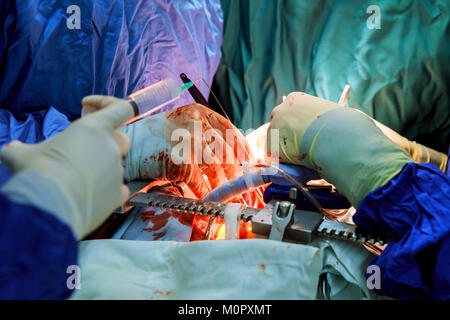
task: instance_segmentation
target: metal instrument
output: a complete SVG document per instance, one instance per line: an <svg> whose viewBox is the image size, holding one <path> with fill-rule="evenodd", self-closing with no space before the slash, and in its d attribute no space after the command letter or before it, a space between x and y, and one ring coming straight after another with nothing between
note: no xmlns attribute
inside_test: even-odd
<svg viewBox="0 0 450 320"><path fill-rule="evenodd" d="M367 241L373 243L377 242L381 244L388 242L387 240L358 230L356 226L335 221L325 220L323 213L295 209L295 204L288 201L280 201L272 200L262 209L251 208L242 206L241 217L242 220L252 222L252 232L260 236L275 240L308 244L318 238L331 238L363 243ZM227 204L214 202L176 197L153 193L137 193L127 201L127 205L134 207L150 207L173 211L214 217L219 216L223 217L224 211Z"/></svg>

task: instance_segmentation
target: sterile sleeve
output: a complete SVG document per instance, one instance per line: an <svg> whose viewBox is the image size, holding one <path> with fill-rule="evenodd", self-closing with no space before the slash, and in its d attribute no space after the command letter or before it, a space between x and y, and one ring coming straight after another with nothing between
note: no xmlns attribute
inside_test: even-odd
<svg viewBox="0 0 450 320"><path fill-rule="evenodd" d="M77 264L77 242L70 228L52 214L32 205L21 204L13 200L4 192L0 192L0 241L0 299L59 299L68 298L73 291L67 287L67 280L71 274L67 274L68 267Z"/></svg>
<svg viewBox="0 0 450 320"><path fill-rule="evenodd" d="M381 288L375 292L401 299L450 299L450 275L447 270L450 263L450 178L433 165L408 163L404 167L400 173L383 186L376 189L367 195L360 204L354 217L354 221L358 226L386 236L390 239L390 243L381 255L371 263L380 266L381 276Z"/></svg>

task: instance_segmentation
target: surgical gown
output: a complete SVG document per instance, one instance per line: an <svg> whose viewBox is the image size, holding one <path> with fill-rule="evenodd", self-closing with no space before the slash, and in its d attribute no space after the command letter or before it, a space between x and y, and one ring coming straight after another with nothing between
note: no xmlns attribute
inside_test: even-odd
<svg viewBox="0 0 450 320"><path fill-rule="evenodd" d="M31 142L33 134L36 141L46 138L46 122L54 122L61 116L54 112L43 114L51 106L72 121L80 116L82 97L92 94L104 94L122 98L159 80L171 77L182 83L178 75L184 73L193 80L202 78L210 85L221 57L222 29L222 12L219 0L158 1L126 0L113 1L103 0L98 1L84 0L75 2L68 0L57 1L45 0L34 1L22 0L0 1L0 148L11 138L23 137L27 132L31 134L25 141ZM178 102L181 106L194 101L189 95L183 95ZM198 86L207 98L209 91L206 86ZM62 130L68 123L60 123L54 130ZM18 123L8 120L12 116L22 121Z"/></svg>
<svg viewBox="0 0 450 320"><path fill-rule="evenodd" d="M170 77L179 80L179 73L185 73L193 80L203 78L207 83L211 83L221 56L222 30L222 13L219 0L155 1L134 0L130 1L86 0L79 1L25 0L0 0L0 149L13 139L28 143L37 143L59 133L80 115L82 97L92 94L105 94L122 98L163 78ZM64 225L51 214L32 207L20 205L12 201L4 194L0 194L0 254L0 298L64 298L70 295L65 282L68 276L66 269L68 265L76 264L77 248L70 228ZM5 183L12 174L3 166L0 170L0 184ZM178 102L181 106L194 101L187 95L183 95ZM208 96L209 90L200 85L203 95Z"/></svg>
<svg viewBox="0 0 450 320"><path fill-rule="evenodd" d="M450 275L448 271L450 263L450 178L433 165L408 163L402 170L400 174L383 186L373 191L363 199L353 219L358 226L386 236L390 239L390 243L381 255L372 262L379 266L381 271L381 288L377 292L401 299L450 299Z"/></svg>
<svg viewBox="0 0 450 320"><path fill-rule="evenodd" d="M0 192L0 299L61 299L68 298L72 292L71 287L66 284L71 274L67 272L69 266L77 265L77 243L71 229L52 214L31 206L21 205L10 200Z"/></svg>

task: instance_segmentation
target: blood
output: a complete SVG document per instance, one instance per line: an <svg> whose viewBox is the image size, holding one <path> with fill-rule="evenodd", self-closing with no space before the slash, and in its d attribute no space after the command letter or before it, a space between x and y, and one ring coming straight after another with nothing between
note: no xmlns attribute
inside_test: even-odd
<svg viewBox="0 0 450 320"><path fill-rule="evenodd" d="M153 292L155 293L155 294L163 296L168 296L173 293L171 292L173 291L168 291L164 292L159 290L157 290Z"/></svg>
<svg viewBox="0 0 450 320"><path fill-rule="evenodd" d="M169 139L173 130L183 128L188 130L193 134L195 121L201 121L202 135L201 139L202 149L202 154L205 147L210 146L217 140L224 140L217 143L227 148L229 152L233 152L233 163L226 163L229 158L224 147L222 154L216 161L220 163L210 165L205 163L176 165L172 161L168 150L150 156L144 160L145 163L152 162L158 162L165 168L164 179L175 183L184 181L200 200L209 190L204 189L213 188L225 183L221 180L231 180L238 176L242 175L242 167L238 164L244 161L249 162L250 148L242 133L238 131L228 119L199 104L192 104L168 111L165 116L168 120L166 130ZM145 231L153 232L159 230L165 226L172 216L185 226L193 226L191 241L202 240L207 228L209 217L193 216L185 213L166 211L157 214L153 211L148 211L141 214L141 220L152 222L152 227L146 228ZM239 237L243 239L257 237L251 231L251 223L241 222ZM219 135L207 142L205 131L214 129ZM216 233L212 238L216 238L223 222L216 218ZM179 196L177 191L167 187L165 194L171 194ZM232 141L226 141L227 135L227 130L232 130ZM200 143L192 134L191 148L194 149L194 143ZM206 174L209 186L201 184ZM176 145L180 141L167 141L168 145ZM162 231L155 235L155 237L163 237ZM239 199L233 199L233 202L239 202ZM191 152L192 161L195 153Z"/></svg>
<svg viewBox="0 0 450 320"><path fill-rule="evenodd" d="M176 182L181 181L185 182L191 189L197 197L201 199L212 189L238 176L242 175L242 169L239 164L243 162L250 162L249 156L250 152L249 146L242 133L238 131L229 120L206 107L199 104L191 104L166 112L167 121L167 137L171 137L171 132L180 128L187 129L191 134L191 160L190 164L177 165L172 161L170 156L167 151L150 157L151 160L160 162L165 168L165 178L170 181ZM201 155L204 155L205 148L211 147L212 163L206 163L205 159L196 159L196 149L201 142ZM201 137L195 137L196 130L194 130L196 123L200 123L201 127ZM211 130L215 130L218 136L212 135L211 140L205 133ZM231 141L227 141L227 130L233 133ZM205 184L201 179L205 173L209 181ZM180 141L166 141L174 147ZM221 151L216 149L221 147ZM232 157L228 154L232 152ZM232 159L232 164L228 162ZM197 163L198 160L202 162Z"/></svg>
<svg viewBox="0 0 450 320"><path fill-rule="evenodd" d="M168 222L171 217L178 220L182 224L188 226L192 226L193 216L188 213L182 213L174 211L170 211L166 210L159 214L155 214L155 210L149 210L141 213L141 219L145 222L149 221L152 223L152 227L144 228L143 231L150 232L158 231L159 230L166 226ZM161 232L153 234L155 240L162 238L166 233L166 231L161 231Z"/></svg>
<svg viewBox="0 0 450 320"><path fill-rule="evenodd" d="M241 221L240 230L240 239L249 239L256 238L256 234L253 233L252 230L251 222L245 222Z"/></svg>
<svg viewBox="0 0 450 320"><path fill-rule="evenodd" d="M178 108L174 111L170 113L169 114L167 117L169 119L175 119L182 115L184 113L186 113L186 107L188 107L190 106L186 106L184 107L182 107Z"/></svg>
<svg viewBox="0 0 450 320"><path fill-rule="evenodd" d="M164 296L167 297L173 293L172 291L165 291L155 290L153 293L157 296L162 297L160 296ZM156 299L155 298L155 296L150 296L150 300Z"/></svg>
<svg viewBox="0 0 450 320"><path fill-rule="evenodd" d="M165 236L167 232L165 231L161 231L163 232L155 233L153 235L153 240L155 241L160 239L164 236ZM144 231L146 231L145 228Z"/></svg>
<svg viewBox="0 0 450 320"><path fill-rule="evenodd" d="M142 221L146 222L147 221L151 219L154 215L155 211L153 210L148 210L150 211L146 211L142 213L141 212L141 217Z"/></svg>
<svg viewBox="0 0 450 320"><path fill-rule="evenodd" d="M150 228L146 228L143 230L148 231L155 231L160 229L167 224L169 217L170 219L171 213L166 211L161 214L155 215L155 211L148 211L150 212L145 212L141 214L141 218L144 222L149 220L152 222L153 226Z"/></svg>
<svg viewBox="0 0 450 320"><path fill-rule="evenodd" d="M193 223L193 229L190 241L196 241L203 240L209 220L209 217L201 216L195 216ZM239 239L249 239L256 238L256 234L252 233L251 222L247 222L241 221L239 231ZM225 222L223 218L217 217L214 222L215 233L212 235L211 240L224 240L224 234L223 234Z"/></svg>
<svg viewBox="0 0 450 320"><path fill-rule="evenodd" d="M192 129L191 127L195 121L201 121L202 129L204 134L208 130L213 129L220 133L224 140L225 139L227 130L231 130L236 133L236 139L239 140L238 143L244 146L245 150L249 151L248 143L242 135L232 124L229 120L206 107L199 104L191 104L177 109L174 111L169 112L167 118L172 120L171 123L171 127L176 128L183 128ZM206 142L204 137L202 137L202 143L205 144ZM235 152L237 151L235 147Z"/></svg>
<svg viewBox="0 0 450 320"><path fill-rule="evenodd" d="M203 240L207 227L209 221L209 217L196 215L193 221L193 227L191 236L190 241L196 241Z"/></svg>
<svg viewBox="0 0 450 320"><path fill-rule="evenodd" d="M265 273L266 269L266 267L265 263L261 263L260 265L260 269L262 273Z"/></svg>
<svg viewBox="0 0 450 320"><path fill-rule="evenodd" d="M313 161L312 162L313 167L317 170L315 171L322 171L322 168L319 166Z"/></svg>

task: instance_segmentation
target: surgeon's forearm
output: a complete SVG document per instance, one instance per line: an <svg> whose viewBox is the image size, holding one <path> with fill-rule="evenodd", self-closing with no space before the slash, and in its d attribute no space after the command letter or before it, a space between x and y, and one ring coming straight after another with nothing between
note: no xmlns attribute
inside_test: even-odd
<svg viewBox="0 0 450 320"><path fill-rule="evenodd" d="M446 167L447 161L447 156L444 154L435 150L418 143L409 140L383 124L373 119L374 122L379 129L392 141L409 153L413 159L417 163L430 163L438 167L442 171L444 172Z"/></svg>
<svg viewBox="0 0 450 320"><path fill-rule="evenodd" d="M300 147L300 155L305 157L307 165L318 172L324 179L333 184L341 193L345 195L353 206L357 207L363 198L373 190L387 183L400 172L405 164L414 161L411 157L383 134L366 115L349 108L341 108L326 112L313 122L308 128L303 136Z"/></svg>
<svg viewBox="0 0 450 320"><path fill-rule="evenodd" d="M67 225L50 213L35 206L22 204L15 201L5 193L0 192L0 207L2 211L0 215L0 270L0 299L59 299L68 298L72 292L68 285L68 267L77 265L77 243L72 231Z"/></svg>
<svg viewBox="0 0 450 320"><path fill-rule="evenodd" d="M53 214L58 219L70 227L72 227L75 222L76 217L73 217L67 213L72 212L71 204L66 198L58 185L50 179L34 169L27 169L16 174L1 187L0 191L10 199L20 204L34 207ZM80 233L76 237L81 238Z"/></svg>

